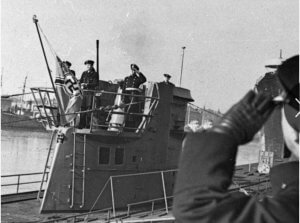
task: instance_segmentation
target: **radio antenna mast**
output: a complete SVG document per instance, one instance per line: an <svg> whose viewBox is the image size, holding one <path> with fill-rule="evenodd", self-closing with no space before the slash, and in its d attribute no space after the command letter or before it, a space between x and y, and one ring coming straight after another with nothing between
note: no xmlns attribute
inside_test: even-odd
<svg viewBox="0 0 300 223"><path fill-rule="evenodd" d="M282 59L282 49L280 49L280 54L279 59Z"/></svg>
<svg viewBox="0 0 300 223"><path fill-rule="evenodd" d="M182 57L181 69L180 80L180 86L181 88L182 78L183 69L184 55L184 51L186 47L184 45L182 48L183 52Z"/></svg>

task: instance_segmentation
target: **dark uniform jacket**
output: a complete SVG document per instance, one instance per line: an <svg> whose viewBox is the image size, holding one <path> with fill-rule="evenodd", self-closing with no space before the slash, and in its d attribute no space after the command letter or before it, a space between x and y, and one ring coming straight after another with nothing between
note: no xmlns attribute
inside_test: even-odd
<svg viewBox="0 0 300 223"><path fill-rule="evenodd" d="M99 80L99 76L97 72L93 69L92 70L86 71L83 72L81 77L80 80L80 84L84 83L87 84L87 85L86 89L90 89L91 90L95 89L98 85Z"/></svg>
<svg viewBox="0 0 300 223"><path fill-rule="evenodd" d="M159 83L162 83L168 86L175 86L172 82L163 81Z"/></svg>
<svg viewBox="0 0 300 223"><path fill-rule="evenodd" d="M128 90L128 88L137 88L135 89L139 88L140 85L146 82L146 77L141 73L140 72L138 77L137 74L134 73L129 76L125 77L124 81L123 90Z"/></svg>
<svg viewBox="0 0 300 223"><path fill-rule="evenodd" d="M96 72L93 67L93 69L92 69L88 71L84 71L82 75L80 80L80 84L84 83L88 85L83 89L91 90L95 90L98 85L99 80L99 76L97 72ZM83 92L84 95L83 100L81 106L81 110L84 110L92 108L93 100L93 92ZM85 118L86 114L83 114L80 116ZM87 114L88 117L91 114Z"/></svg>
<svg viewBox="0 0 300 223"><path fill-rule="evenodd" d="M237 151L237 145L231 137L223 134L211 132L203 133L189 133L186 138L183 144L183 150L179 165L179 170L174 195L174 207L173 212L177 222L182 222L186 223L193 222L232 223L251 222L255 223L266 222L274 223L279 222L290 223L299 222L299 162L293 162L286 163L273 167L270 174L273 196L272 198L267 197L260 201L253 197L242 194L233 194L228 192L228 188L231 183L235 167L235 162Z"/></svg>

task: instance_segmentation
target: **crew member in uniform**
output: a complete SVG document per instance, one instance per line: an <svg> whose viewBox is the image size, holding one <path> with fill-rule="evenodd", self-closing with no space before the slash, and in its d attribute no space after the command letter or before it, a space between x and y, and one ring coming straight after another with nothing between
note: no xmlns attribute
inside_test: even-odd
<svg viewBox="0 0 300 223"><path fill-rule="evenodd" d="M66 65L69 70L74 76L75 78L76 74L75 76L75 71L73 70L71 70L71 66L72 66L71 62L67 61L62 62Z"/></svg>
<svg viewBox="0 0 300 223"><path fill-rule="evenodd" d="M160 83L164 83L166 85L171 86L175 86L171 81L170 83L171 75L167 74L162 75L164 76L164 81Z"/></svg>
<svg viewBox="0 0 300 223"><path fill-rule="evenodd" d="M83 72L79 82L80 82L81 88L87 91L84 91L83 95L83 99L81 109L81 111L92 109L93 97L94 92L87 90L96 90L97 87L99 82L99 76L97 72L95 70L93 66L94 65L94 61L90 60L84 61L84 65L86 65L87 70ZM81 113L80 118L79 128L89 128L90 126L91 113Z"/></svg>
<svg viewBox="0 0 300 223"><path fill-rule="evenodd" d="M143 74L143 73L139 71L139 67L135 64L131 64L130 66L132 73L132 74L126 77L125 77L122 88L122 92L125 94L137 95L141 94L141 92L140 85L146 82L146 78ZM141 111L141 107L140 104L135 104L140 101L138 97L130 96L127 95L122 97L122 102L126 104L129 104L124 111L129 112L137 113ZM135 127L135 122L139 122L139 120L142 117L138 117L129 115L127 117L126 124L124 124L128 127Z"/></svg>
<svg viewBox="0 0 300 223"><path fill-rule="evenodd" d="M128 94L138 94L141 92L140 85L146 82L146 77L139 71L139 67L135 64L131 64L130 66L132 73L132 74L126 77L125 77L122 89L123 89L123 93ZM131 100L135 100L133 97L127 96L123 98L123 102L126 103L130 103Z"/></svg>
<svg viewBox="0 0 300 223"><path fill-rule="evenodd" d="M299 56L295 56L282 63L278 69L277 74L287 96L277 97L273 99L269 96L251 91L239 102L232 107L222 118L220 123L201 133L188 133L183 143L183 150L179 163L179 170L175 187L173 213L177 222L188 223L192 222L237 223L245 222L250 223L268 222L272 223L277 222L299 223L299 118L299 94ZM228 189L231 183L235 168L235 163L238 146L250 142L256 133L263 125L274 109L273 108L282 106L282 126L285 143L288 148L293 154L289 161L275 166L271 168L270 179L272 186L273 197L266 197L261 200L241 193L229 193Z"/></svg>

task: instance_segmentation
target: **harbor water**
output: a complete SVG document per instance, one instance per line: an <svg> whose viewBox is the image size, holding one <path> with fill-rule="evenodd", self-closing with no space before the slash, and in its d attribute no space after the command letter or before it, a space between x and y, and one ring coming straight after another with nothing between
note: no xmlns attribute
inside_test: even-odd
<svg viewBox="0 0 300 223"><path fill-rule="evenodd" d="M3 130L1 132L1 176L19 174L35 173L39 172L43 172L48 152L51 136L51 132L28 130L19 129L13 128L15 129ZM19 192L34 190L38 190L40 183L35 183L33 184L28 184L20 185ZM38 175L21 176L20 182L41 181L42 178L42 174ZM1 185L6 184L15 183L19 180L17 176L15 177L1 177ZM16 192L16 186L1 186L1 194L12 193Z"/></svg>

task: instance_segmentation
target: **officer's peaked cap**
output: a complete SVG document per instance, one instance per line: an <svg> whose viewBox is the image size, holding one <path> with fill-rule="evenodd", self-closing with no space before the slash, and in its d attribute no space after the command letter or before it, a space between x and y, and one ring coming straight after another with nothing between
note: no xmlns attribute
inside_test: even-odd
<svg viewBox="0 0 300 223"><path fill-rule="evenodd" d="M71 67L72 63L71 65L71 62L67 61L62 62L64 63L68 66Z"/></svg>
<svg viewBox="0 0 300 223"><path fill-rule="evenodd" d="M277 71L278 77L283 87L286 91L287 92L289 97L295 99L297 98L299 101L299 55L290 58L284 61L279 67ZM291 100L290 102L292 107L293 106L295 109L299 109L299 104L295 102L297 101L295 100Z"/></svg>
<svg viewBox="0 0 300 223"><path fill-rule="evenodd" d="M274 59L271 59L265 62L265 67L274 68L278 68L278 65L279 67L282 63L282 60L278 58Z"/></svg>
<svg viewBox="0 0 300 223"><path fill-rule="evenodd" d="M284 109L287 120L291 126L299 132L299 127L300 115L296 116L299 111L299 55L296 55L284 61L279 67L277 71L277 74L280 81L283 87L287 93L289 98L289 103L284 106Z"/></svg>
<svg viewBox="0 0 300 223"><path fill-rule="evenodd" d="M94 63L94 61L90 60L86 60L84 63L84 65L90 64L91 65L95 64Z"/></svg>
<svg viewBox="0 0 300 223"><path fill-rule="evenodd" d="M135 64L131 64L130 67L131 69L135 68L135 69L139 70L139 67Z"/></svg>
<svg viewBox="0 0 300 223"><path fill-rule="evenodd" d="M170 78L171 78L171 75L167 74L164 74L165 77Z"/></svg>

